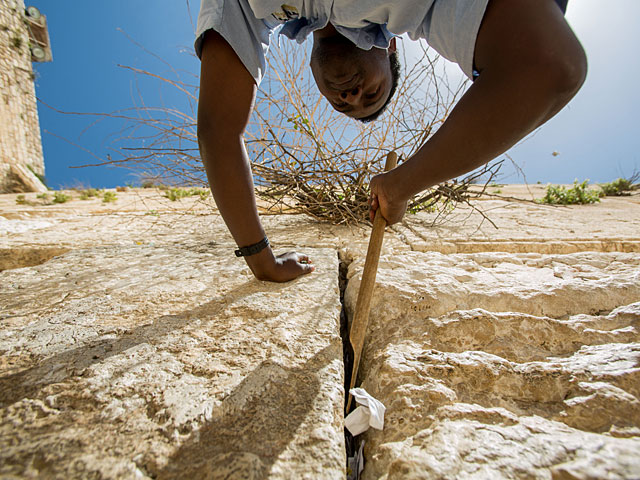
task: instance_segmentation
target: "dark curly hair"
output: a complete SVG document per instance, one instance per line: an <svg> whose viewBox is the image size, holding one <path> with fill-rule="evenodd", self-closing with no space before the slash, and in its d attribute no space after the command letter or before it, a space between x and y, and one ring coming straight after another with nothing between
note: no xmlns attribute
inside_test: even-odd
<svg viewBox="0 0 640 480"><path fill-rule="evenodd" d="M397 52L392 52L389 56L390 66L392 78L392 87L388 97L386 101L382 106L382 107L372 114L362 118L358 118L356 119L364 123L368 123L376 119L383 113L390 102L397 88L398 83L400 75L400 64Z"/></svg>

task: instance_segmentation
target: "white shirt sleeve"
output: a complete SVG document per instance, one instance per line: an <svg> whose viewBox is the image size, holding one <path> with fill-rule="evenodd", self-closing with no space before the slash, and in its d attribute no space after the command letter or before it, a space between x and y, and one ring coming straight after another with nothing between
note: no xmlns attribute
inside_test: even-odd
<svg viewBox="0 0 640 480"><path fill-rule="evenodd" d="M276 25L269 25L266 20L256 18L247 0L202 0L197 25L195 47L196 53L200 58L202 48L203 34L210 29L215 30L228 42L253 78L256 84L259 85L264 75L266 67L266 55L268 51L271 33Z"/></svg>

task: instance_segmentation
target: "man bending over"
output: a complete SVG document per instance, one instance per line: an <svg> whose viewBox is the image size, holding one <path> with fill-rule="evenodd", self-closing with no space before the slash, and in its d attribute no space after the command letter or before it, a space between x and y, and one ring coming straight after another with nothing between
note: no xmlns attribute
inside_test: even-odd
<svg viewBox="0 0 640 480"><path fill-rule="evenodd" d="M312 33L313 46L310 64L318 89L335 109L360 121L372 121L383 111L395 90L399 72L394 35L408 34L413 41L422 38L443 56L457 63L473 82L441 127L415 154L392 171L374 176L371 181L370 216L378 209L390 225L403 219L408 199L423 190L470 171L492 160L556 114L577 93L585 79L587 68L585 52L564 18L567 0L289 0L286 5L279 0L202 0L198 22L196 50L201 59L200 95L198 113L198 137L201 154L216 204L249 266L257 279L284 282L314 270L307 256L293 252L275 256L269 245L257 211L252 176L243 137L254 103L255 93L265 71L265 60L271 32L281 25L280 33L300 43Z"/></svg>

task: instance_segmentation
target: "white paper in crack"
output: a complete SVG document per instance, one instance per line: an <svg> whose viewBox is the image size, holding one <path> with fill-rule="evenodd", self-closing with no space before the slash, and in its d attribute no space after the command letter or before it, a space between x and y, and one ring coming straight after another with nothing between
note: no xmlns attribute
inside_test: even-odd
<svg viewBox="0 0 640 480"><path fill-rule="evenodd" d="M380 430L384 428L384 415L386 408L382 403L370 395L362 388L354 388L349 391L353 397L360 406L359 406L345 418L345 426L351 434L355 436L365 431L370 427Z"/></svg>

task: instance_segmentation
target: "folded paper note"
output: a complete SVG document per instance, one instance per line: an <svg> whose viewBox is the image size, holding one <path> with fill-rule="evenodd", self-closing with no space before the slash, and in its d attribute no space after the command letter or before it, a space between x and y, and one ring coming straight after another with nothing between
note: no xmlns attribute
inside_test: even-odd
<svg viewBox="0 0 640 480"><path fill-rule="evenodd" d="M384 420L385 406L379 401L371 396L362 388L355 388L350 390L351 394L356 401L360 405L345 418L345 426L351 434L355 436L365 431L370 427L380 430L382 430L384 425Z"/></svg>

